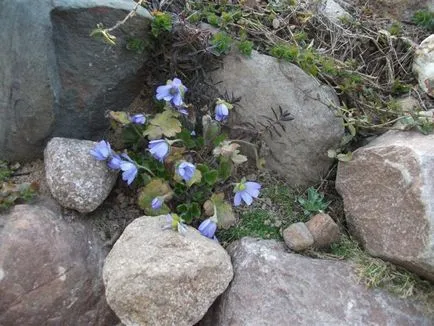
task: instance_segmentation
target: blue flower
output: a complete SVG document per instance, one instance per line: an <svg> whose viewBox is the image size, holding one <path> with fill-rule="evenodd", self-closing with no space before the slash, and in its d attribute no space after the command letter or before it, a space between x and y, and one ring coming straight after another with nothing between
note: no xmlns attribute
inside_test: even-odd
<svg viewBox="0 0 434 326"><path fill-rule="evenodd" d="M180 79L174 77L173 81L169 80L168 81L166 85L157 87L157 91L156 98L159 100L163 99L166 101L171 101L174 106L180 106L183 102L183 98L184 94L187 90L187 89L182 83Z"/></svg>
<svg viewBox="0 0 434 326"><path fill-rule="evenodd" d="M90 154L96 159L101 161L104 160L108 159L112 154L112 152L111 147L109 143L103 140L99 142L98 142L92 150L90 150Z"/></svg>
<svg viewBox="0 0 434 326"><path fill-rule="evenodd" d="M135 162L131 160L127 154L122 154L122 157L126 159L128 161L121 161L120 165L120 169L123 171L122 175L122 179L127 182L128 186L129 185L133 182L137 175L138 171L138 170L137 166Z"/></svg>
<svg viewBox="0 0 434 326"><path fill-rule="evenodd" d="M217 224L212 218L208 218L201 223L198 228L199 231L202 235L211 239L215 239L215 235L214 235L217 229Z"/></svg>
<svg viewBox="0 0 434 326"><path fill-rule="evenodd" d="M152 200L151 205L151 206L153 210L157 210L161 208L164 202L164 201L163 197L159 196L157 197L156 197Z"/></svg>
<svg viewBox="0 0 434 326"><path fill-rule="evenodd" d="M161 162L163 162L165 158L169 153L170 146L168 142L164 139L159 139L157 140L151 140L148 145L148 148L153 157L160 161Z"/></svg>
<svg viewBox="0 0 434 326"><path fill-rule="evenodd" d="M215 120L216 120L220 122L227 119L229 114L229 110L226 104L224 103L220 103L216 105L215 110Z"/></svg>
<svg viewBox="0 0 434 326"><path fill-rule="evenodd" d="M180 106L177 106L175 107L178 112L184 115L188 116L189 112L188 114L187 107L183 105Z"/></svg>
<svg viewBox="0 0 434 326"><path fill-rule="evenodd" d="M131 117L130 116L130 121L135 124L139 124L141 125L145 124L146 120L146 118L144 114L136 114Z"/></svg>
<svg viewBox="0 0 434 326"><path fill-rule="evenodd" d="M111 157L108 160L107 164L109 167L110 168L114 170L118 170L122 168L120 166L122 162L122 161L121 157L118 155L113 153Z"/></svg>
<svg viewBox="0 0 434 326"><path fill-rule="evenodd" d="M252 203L253 199L253 198L257 198L259 194L259 190L261 189L261 185L255 182L244 182L242 181L235 186L234 190L235 194L234 201L234 206L240 206L242 199L248 206Z"/></svg>
<svg viewBox="0 0 434 326"><path fill-rule="evenodd" d="M191 163L184 161L178 165L176 169L176 173L184 180L187 182L190 181L193 176L194 176L196 169L195 165Z"/></svg>

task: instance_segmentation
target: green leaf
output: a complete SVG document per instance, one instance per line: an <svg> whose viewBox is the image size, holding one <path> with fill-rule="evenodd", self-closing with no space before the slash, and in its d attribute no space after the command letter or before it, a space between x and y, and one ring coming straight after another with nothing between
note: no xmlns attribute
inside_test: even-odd
<svg viewBox="0 0 434 326"><path fill-rule="evenodd" d="M170 199L172 195L172 191L169 185L165 180L154 178L144 187L140 190L138 198L138 203L139 207L143 209L147 215L156 216L166 214L170 212L170 210L166 204L164 203L160 209L156 210L152 209L152 201L155 197L162 196L166 197L166 201Z"/></svg>
<svg viewBox="0 0 434 326"><path fill-rule="evenodd" d="M212 170L203 174L204 179L207 184L211 186L215 184L217 181L218 176L219 174L217 170Z"/></svg>
<svg viewBox="0 0 434 326"><path fill-rule="evenodd" d="M184 203L177 206L176 209L177 212L186 223L191 223L194 218L199 218L201 214L201 212L199 204L195 202L191 202L193 203Z"/></svg>
<svg viewBox="0 0 434 326"><path fill-rule="evenodd" d="M181 122L176 118L180 115L178 113L172 110L167 110L163 112L156 115L149 123L150 123L146 130L143 133L143 135L148 137L150 140L157 139L161 138L163 135L170 138L175 136L182 131L181 126Z"/></svg>
<svg viewBox="0 0 434 326"><path fill-rule="evenodd" d="M226 229L235 224L236 220L235 216L232 210L232 206L227 202L224 199L224 195L223 193L219 193L217 194L213 194L210 199L215 206L216 207L217 219L217 223L219 228L221 228Z"/></svg>
<svg viewBox="0 0 434 326"><path fill-rule="evenodd" d="M109 114L109 118L123 125L127 125L131 123L128 113L121 111L110 111Z"/></svg>
<svg viewBox="0 0 434 326"><path fill-rule="evenodd" d="M232 172L232 167L233 165L231 161L225 158L221 157L220 160L219 164L218 171L219 178L223 180L223 181L227 179L231 176Z"/></svg>
<svg viewBox="0 0 434 326"><path fill-rule="evenodd" d="M190 131L187 129L183 129L176 137L182 140L183 144L189 149L193 149L196 148L196 142L191 135Z"/></svg>
<svg viewBox="0 0 434 326"><path fill-rule="evenodd" d="M188 187L190 187L194 184L196 183L199 184L201 182L202 178L202 174L200 170L196 169L194 174L190 180L186 183Z"/></svg>
<svg viewBox="0 0 434 326"><path fill-rule="evenodd" d="M352 152L348 152L344 154L344 153L337 154L336 157L339 161L346 162L348 162L352 160Z"/></svg>
<svg viewBox="0 0 434 326"><path fill-rule="evenodd" d="M220 145L223 141L225 141L228 137L226 133L223 133L215 137L213 141L213 145L216 147Z"/></svg>
<svg viewBox="0 0 434 326"><path fill-rule="evenodd" d="M203 164L197 164L196 168L202 172L202 174L204 174L208 172L209 171L209 167L207 165Z"/></svg>
<svg viewBox="0 0 434 326"><path fill-rule="evenodd" d="M122 139L124 144L128 146L131 146L137 144L140 139L140 138L139 134L135 131L133 126L131 125L122 129Z"/></svg>

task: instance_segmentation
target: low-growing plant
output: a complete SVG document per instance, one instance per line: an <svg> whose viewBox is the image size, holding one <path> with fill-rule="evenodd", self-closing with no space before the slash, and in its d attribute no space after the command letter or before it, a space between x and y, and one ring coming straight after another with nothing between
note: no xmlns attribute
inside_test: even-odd
<svg viewBox="0 0 434 326"><path fill-rule="evenodd" d="M253 42L252 42L248 40L244 40L238 43L238 48L241 54L248 56L252 56L251 55L253 48Z"/></svg>
<svg viewBox="0 0 434 326"><path fill-rule="evenodd" d="M313 187L309 187L307 191L307 198L299 197L298 200L299 204L302 206L305 216L311 216L316 213L320 213L325 211L329 205L331 203L324 200L324 194L319 192L314 188Z"/></svg>
<svg viewBox="0 0 434 326"><path fill-rule="evenodd" d="M158 37L159 35L163 33L170 32L172 29L173 24L172 21L171 15L165 12L155 11L151 13L154 17L151 24L151 31L154 37Z"/></svg>
<svg viewBox="0 0 434 326"><path fill-rule="evenodd" d="M134 183L139 187L137 204L149 216L167 215L169 220L167 227L175 229L182 233L186 230L185 224L197 225L202 220L198 228L202 235L213 239L217 227L227 228L236 221L231 205L228 200L232 198L233 205L238 206L244 203L249 206L259 195L261 187L259 183L240 178L236 175L237 167L247 161L247 157L240 153L238 140L228 139L222 128L227 122L233 104L221 99L217 99L212 112L195 111L193 106L184 102L184 96L188 89L177 77L156 89L156 99L164 102L164 106L158 113L151 115L140 113L131 116L127 112L112 111L108 114L114 128L121 128L128 150L121 152L114 151L109 143L104 140L100 141L90 153L95 159L106 162L110 169L121 171L123 180L129 185ZM227 190L232 186L232 192Z"/></svg>
<svg viewBox="0 0 434 326"><path fill-rule="evenodd" d="M14 172L18 167L12 167L5 161L0 161L0 210L6 209L10 207L18 202L26 202L32 199L35 195L39 187L37 183L24 183L16 184L10 181L10 178L13 176Z"/></svg>
<svg viewBox="0 0 434 326"><path fill-rule="evenodd" d="M230 50L232 45L232 39L227 33L223 32L216 32L212 37L210 41L211 47L210 46L210 51L214 54L218 56L223 54L227 54Z"/></svg>
<svg viewBox="0 0 434 326"><path fill-rule="evenodd" d="M434 13L433 11L425 10L420 10L416 12L412 18L412 21L417 25L425 28L431 32L434 32Z"/></svg>

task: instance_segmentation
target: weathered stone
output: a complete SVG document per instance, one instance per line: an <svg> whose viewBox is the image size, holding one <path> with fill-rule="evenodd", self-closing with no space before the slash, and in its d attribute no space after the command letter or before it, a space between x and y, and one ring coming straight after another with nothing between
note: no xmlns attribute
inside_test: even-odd
<svg viewBox="0 0 434 326"><path fill-rule="evenodd" d="M417 76L419 85L429 96L434 97L434 34L432 34L422 42L415 52L413 63L413 70Z"/></svg>
<svg viewBox="0 0 434 326"><path fill-rule="evenodd" d="M338 145L343 135L343 127L341 119L336 117L334 109L328 103L339 104L335 93L330 88L320 85L318 81L308 75L295 65L286 62L282 62L272 57L260 54L254 51L251 58L232 54L225 57L223 68L213 73L214 82L222 82L216 85L221 93L228 92L241 97L240 104L242 108L231 112L231 124L265 122L262 114L274 119L271 107L278 111L279 107L290 112L295 119L291 121L283 122L287 131L283 132L280 138L276 133L273 138L267 135L265 140L270 150L269 154L265 156L267 160L267 166L287 178L289 182L295 185L307 185L317 182L329 169L331 161L327 156L327 150Z"/></svg>
<svg viewBox="0 0 434 326"><path fill-rule="evenodd" d="M67 224L62 218L56 205L43 203L36 205L19 205L14 207L9 214L0 217L0 325L41 326L41 325L108 326L116 325L118 320L107 304L105 299L103 283L101 274L103 262L106 253L98 239L80 223Z"/></svg>
<svg viewBox="0 0 434 326"><path fill-rule="evenodd" d="M358 149L354 152L352 161L344 163L339 163L336 182L336 188L343 198L347 221L351 230L370 254L403 266L434 281L434 134L426 135L416 132L389 131L366 146Z"/></svg>
<svg viewBox="0 0 434 326"><path fill-rule="evenodd" d="M2 24L0 31L0 44L2 44L2 54L0 58L0 70L2 74L2 81L0 85L0 159L13 160L30 160L36 157L41 157L46 140L53 136L90 139L99 137L108 125L108 120L104 118L105 110L118 110L129 105L142 87L143 66L147 56L126 50L126 42L132 37L143 39L147 37L150 15L144 8L140 8L138 14L112 33L117 37L117 46L111 47L89 36L99 22L108 28L123 18L134 6L134 2L127 0L39 0L37 4L30 0L0 1L0 20Z"/></svg>
<svg viewBox="0 0 434 326"><path fill-rule="evenodd" d="M91 141L62 138L53 138L47 145L44 154L44 158L46 177L48 186L53 196L63 207L77 210L82 213L86 213L94 211L106 198L114 186L118 173L109 169L104 161L97 161L89 152L96 144Z"/></svg>
<svg viewBox="0 0 434 326"><path fill-rule="evenodd" d="M326 325L343 326L352 325L356 326L377 325L394 326L398 325L427 326L434 324L434 318L427 314L425 305L397 298L382 290L372 290L357 282L357 275L353 270L351 264L346 262L310 258L286 252L283 244L270 240L259 240L245 238L228 246L234 269L234 278L229 287L212 307L200 325L205 326L227 326L238 325L249 326L266 325L273 326Z"/></svg>
<svg viewBox="0 0 434 326"><path fill-rule="evenodd" d="M327 214L322 213L314 216L306 223L306 225L312 236L314 241L314 246L317 248L325 248L338 241L340 237L340 231L338 226L331 217Z"/></svg>
<svg viewBox="0 0 434 326"><path fill-rule="evenodd" d="M296 251L301 251L307 249L314 244L314 240L312 235L304 223L300 222L292 224L283 231L283 236L285 243L289 249Z"/></svg>
<svg viewBox="0 0 434 326"><path fill-rule="evenodd" d="M133 221L125 230L109 254L105 262L103 275L106 288L107 302L126 326L139 325L175 325L179 326L188 325L193 325L200 320L214 301L227 287L232 278L233 274L230 258L226 251L216 242L200 235L198 231L189 227L185 236L171 230L161 230L166 223L165 216L153 217L144 216Z"/></svg>
<svg viewBox="0 0 434 326"><path fill-rule="evenodd" d="M319 6L320 4L319 12L321 13L334 23L339 24L340 24L343 18L350 19L352 18L350 14L338 3L333 0L322 0L324 1L320 1Z"/></svg>

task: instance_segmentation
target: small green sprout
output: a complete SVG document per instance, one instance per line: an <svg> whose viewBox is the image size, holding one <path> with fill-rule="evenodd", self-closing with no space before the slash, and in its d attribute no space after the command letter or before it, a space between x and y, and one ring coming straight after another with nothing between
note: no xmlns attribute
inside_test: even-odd
<svg viewBox="0 0 434 326"><path fill-rule="evenodd" d="M412 21L417 25L425 28L431 32L434 32L434 12L431 12L427 10L420 10L416 12L412 18Z"/></svg>
<svg viewBox="0 0 434 326"><path fill-rule="evenodd" d="M240 53L246 56L251 56L251 55L253 48L253 42L252 42L248 40L245 40L240 42L239 41L238 48L240 52Z"/></svg>
<svg viewBox="0 0 434 326"><path fill-rule="evenodd" d="M151 31L154 37L158 37L161 34L165 32L170 32L172 29L172 20L171 16L167 13L159 12L160 11L155 11L154 13L153 11L154 19L151 25Z"/></svg>
<svg viewBox="0 0 434 326"><path fill-rule="evenodd" d="M330 202L326 202L324 199L324 194L318 192L315 188L311 187L307 189L307 199L300 197L299 196L298 201L302 207L306 216L310 216L314 214L315 213L324 212L327 208L329 206Z"/></svg>
<svg viewBox="0 0 434 326"><path fill-rule="evenodd" d="M219 32L215 34L214 34L210 42L212 46L212 51L215 55L220 56L218 55L226 54L230 51L232 42L232 39L227 33L223 32Z"/></svg>

